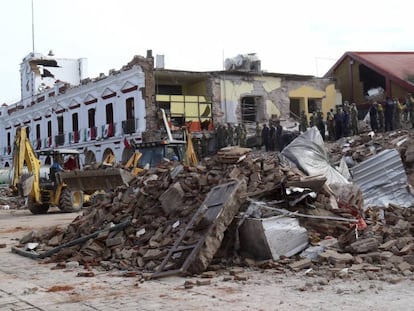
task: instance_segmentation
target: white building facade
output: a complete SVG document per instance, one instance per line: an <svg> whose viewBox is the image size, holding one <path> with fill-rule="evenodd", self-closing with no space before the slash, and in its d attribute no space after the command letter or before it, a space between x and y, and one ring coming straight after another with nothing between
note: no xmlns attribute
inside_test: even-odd
<svg viewBox="0 0 414 311"><path fill-rule="evenodd" d="M147 128L146 114L151 110L146 108L146 101L151 101L146 92L151 91L151 86L146 88L147 79L145 70L153 70L153 56L137 57L119 71L112 70L108 76L101 74L97 79L85 79L86 62L82 60L65 60L48 57L36 53L24 58L21 66L22 100L12 105L2 105L0 112L0 167L8 167L12 165L13 142L17 128L23 126L30 127L29 137L35 150L41 150L53 148L68 148L80 150L83 164L89 164L95 162L101 162L110 151L115 154L117 161L126 161L132 153L127 142L132 141L141 142L143 134Z"/></svg>

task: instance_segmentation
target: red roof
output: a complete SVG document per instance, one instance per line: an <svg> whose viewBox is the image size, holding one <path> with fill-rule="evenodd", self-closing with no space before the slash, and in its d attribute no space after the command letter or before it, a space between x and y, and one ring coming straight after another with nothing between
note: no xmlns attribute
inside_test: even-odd
<svg viewBox="0 0 414 311"><path fill-rule="evenodd" d="M405 87L411 88L414 86L413 82L414 72L414 52L346 52L325 75L325 77L330 76L331 74L345 59L350 58L357 61L382 75L386 76ZM409 77L411 81L408 80Z"/></svg>

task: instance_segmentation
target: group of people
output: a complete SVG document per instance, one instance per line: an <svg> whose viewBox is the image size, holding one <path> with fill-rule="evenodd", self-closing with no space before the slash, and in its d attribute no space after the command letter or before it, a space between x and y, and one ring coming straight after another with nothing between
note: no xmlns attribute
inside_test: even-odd
<svg viewBox="0 0 414 311"><path fill-rule="evenodd" d="M261 144L258 146L264 146L266 151L281 151L283 147L282 138L283 128L280 124L280 123L279 119L275 121L269 121L269 127L266 123L264 124L260 134L261 140ZM256 134L257 136L258 132L256 129Z"/></svg>
<svg viewBox="0 0 414 311"><path fill-rule="evenodd" d="M358 122L358 110L355 103L350 104L346 101L342 107L337 107L335 112L332 108L327 114L325 119L322 110L315 111L310 115L309 122L305 111L302 111L300 116L299 131L304 132L310 127L316 126L320 132L323 139L332 141L335 140L352 135L359 135Z"/></svg>
<svg viewBox="0 0 414 311"><path fill-rule="evenodd" d="M234 126L230 123L226 124L221 124L216 128L217 150L227 146L236 146L247 147L247 132L245 124L239 124Z"/></svg>
<svg viewBox="0 0 414 311"><path fill-rule="evenodd" d="M381 102L377 101L372 101L369 111L369 117L371 129L375 132L379 131L384 132L390 131L402 128L402 122L410 123L410 127L414 128L414 100L410 92L403 99L386 97L385 101Z"/></svg>

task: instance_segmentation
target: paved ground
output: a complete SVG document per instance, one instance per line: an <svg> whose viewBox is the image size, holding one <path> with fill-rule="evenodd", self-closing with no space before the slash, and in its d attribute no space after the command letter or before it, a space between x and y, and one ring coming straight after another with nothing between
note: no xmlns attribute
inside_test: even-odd
<svg viewBox="0 0 414 311"><path fill-rule="evenodd" d="M116 271L107 272L94 270L95 277L77 277L78 273L85 271L81 266L70 269L56 269L56 264L45 264L11 253L11 246L17 244L17 239L34 229L38 229L44 226L63 225L70 223L78 214L65 214L54 212L44 215L32 215L26 210L0 210L0 244L6 244L5 248L0 248L0 310L74 310L78 311L99 310L282 310L413 310L414 300L412 293L413 277L403 278L378 274L372 281L354 274L344 279L332 278L324 272L305 275L304 273L280 272L273 270L256 271L244 270L249 279L237 282L229 277L229 271L218 272L208 285L196 285L188 290L184 288L184 281L202 282L207 280L199 277L188 278L174 277L148 281L141 281L137 276L125 277L122 272Z"/></svg>

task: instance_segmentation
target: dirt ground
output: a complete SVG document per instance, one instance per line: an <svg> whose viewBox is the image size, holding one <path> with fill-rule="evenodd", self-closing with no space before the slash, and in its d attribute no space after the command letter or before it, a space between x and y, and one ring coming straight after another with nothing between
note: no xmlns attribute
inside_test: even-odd
<svg viewBox="0 0 414 311"><path fill-rule="evenodd" d="M270 269L243 268L242 277L238 280L231 276L232 268L213 272L212 278L190 277L171 277L155 280L144 280L133 273L126 274L122 271L104 271L93 269L93 277L77 276L86 270L74 264L64 269L58 269L57 264L46 264L11 253L11 247L18 244L18 239L28 232L49 226L66 226L78 215L74 213L65 214L54 210L45 215L33 215L27 210L0 210L0 310L112 310L117 307L123 310L352 310L413 310L414 299L412 295L414 276L384 275L379 271L369 277L365 274L351 273L344 277L333 277L329 270L319 271L294 271ZM185 288L184 283L192 284L191 288Z"/></svg>

